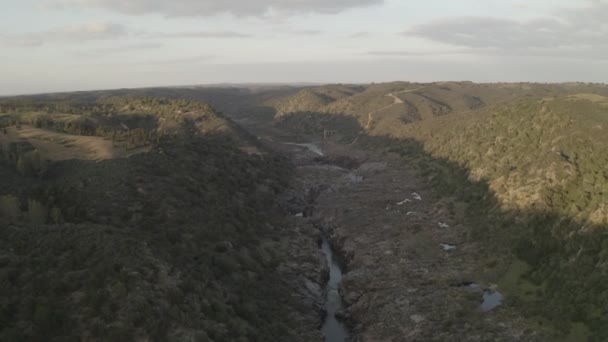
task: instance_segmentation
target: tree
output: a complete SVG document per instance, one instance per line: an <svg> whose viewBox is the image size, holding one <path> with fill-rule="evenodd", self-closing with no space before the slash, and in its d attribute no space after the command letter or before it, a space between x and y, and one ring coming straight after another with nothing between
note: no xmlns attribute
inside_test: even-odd
<svg viewBox="0 0 608 342"><path fill-rule="evenodd" d="M129 143L130 147L137 147L145 145L147 142L147 136L146 131L142 128L136 128L138 129L134 129L129 132Z"/></svg>
<svg viewBox="0 0 608 342"><path fill-rule="evenodd" d="M44 224L47 222L48 212L47 208L39 202L35 200L28 200L28 217L31 222L38 224Z"/></svg>
<svg viewBox="0 0 608 342"><path fill-rule="evenodd" d="M53 223L57 224L62 222L62 218L61 209L57 207L53 207L51 210L50 214L50 218Z"/></svg>
<svg viewBox="0 0 608 342"><path fill-rule="evenodd" d="M38 150L34 150L30 151L19 151L19 152L16 164L17 171L21 174L27 176L35 176L39 174L44 168L43 161Z"/></svg>
<svg viewBox="0 0 608 342"><path fill-rule="evenodd" d="M12 195L4 195L0 197L0 216L12 222L16 222L20 218L21 214L20 205L18 198Z"/></svg>

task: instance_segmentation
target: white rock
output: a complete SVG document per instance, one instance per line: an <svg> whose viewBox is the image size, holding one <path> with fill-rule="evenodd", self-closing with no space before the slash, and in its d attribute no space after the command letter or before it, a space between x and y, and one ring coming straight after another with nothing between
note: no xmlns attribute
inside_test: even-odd
<svg viewBox="0 0 608 342"><path fill-rule="evenodd" d="M418 193L414 192L413 194L412 192L412 197L416 200L421 201L422 199L422 198Z"/></svg>
<svg viewBox="0 0 608 342"><path fill-rule="evenodd" d="M299 213L294 216L296 217L303 217L303 213Z"/></svg>
<svg viewBox="0 0 608 342"><path fill-rule="evenodd" d="M388 164L384 163L375 162L371 162L369 163L365 163L360 166L357 171L358 172L375 172L382 171L386 170Z"/></svg>
<svg viewBox="0 0 608 342"><path fill-rule="evenodd" d="M456 246L447 244L440 244L440 245L443 249L444 251L448 251L455 250L456 248Z"/></svg>
<svg viewBox="0 0 608 342"><path fill-rule="evenodd" d="M443 229L449 228L451 227L447 224L443 222L439 222L438 225L441 228L445 228Z"/></svg>
<svg viewBox="0 0 608 342"><path fill-rule="evenodd" d="M398 203L396 204L398 205L404 205L404 204L412 202L410 199L406 199Z"/></svg>
<svg viewBox="0 0 608 342"><path fill-rule="evenodd" d="M418 324L424 321L425 319L422 315L416 314L410 316L410 319L417 324Z"/></svg>
<svg viewBox="0 0 608 342"><path fill-rule="evenodd" d="M343 177L349 182L354 183L360 183L362 182L364 178L355 174L351 173L348 174Z"/></svg>
<svg viewBox="0 0 608 342"><path fill-rule="evenodd" d="M417 213L413 211L410 211L406 213L406 216L416 215Z"/></svg>
<svg viewBox="0 0 608 342"><path fill-rule="evenodd" d="M321 289L319 285L307 279L305 281L305 286L309 293L315 296L316 297L320 297L321 295Z"/></svg>

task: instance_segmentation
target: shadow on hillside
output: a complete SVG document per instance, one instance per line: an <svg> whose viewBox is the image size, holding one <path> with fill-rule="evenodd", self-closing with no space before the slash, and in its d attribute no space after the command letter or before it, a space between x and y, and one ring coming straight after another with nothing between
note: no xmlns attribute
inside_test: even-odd
<svg viewBox="0 0 608 342"><path fill-rule="evenodd" d="M364 130L354 116L346 114L333 114L314 112L294 112L275 120L274 124L279 128L293 133L299 135L323 137L324 131L333 131L331 132L345 138L353 138Z"/></svg>
<svg viewBox="0 0 608 342"><path fill-rule="evenodd" d="M515 305L531 319L553 324L559 335L566 336L573 322L584 322L599 340L608 339L608 320L605 315L608 304L608 292L604 289L608 280L608 273L599 271L608 261L608 236L605 232L607 227L593 226L555 212L527 208L515 210L504 209L486 181L471 181L469 170L455 162L431 155L420 141L367 135L354 117L347 115L312 113L297 113L286 117L276 123L279 128L299 134L319 137L325 129L347 133L341 137L347 143L357 136L357 146L383 153L395 153L406 159L417 172L422 181L432 187L439 197L451 197L466 204L465 221L470 228L469 237L479 242L483 249L479 254L494 262L487 271L498 277L503 276L508 272L517 274L510 281L518 285L508 293L509 302ZM519 269L513 269L512 265L518 265Z"/></svg>
<svg viewBox="0 0 608 342"><path fill-rule="evenodd" d="M552 322L561 334L566 335L572 322L584 322L599 340L606 340L608 336L608 320L605 315L608 304L608 292L604 289L608 279L608 273L599 271L608 261L608 237L605 226L591 226L572 217L566 217L557 213L532 209L510 210L504 209L486 181L471 181L468 169L450 160L435 157L425 150L422 142L411 139L401 139L364 135L357 141L360 146L385 153L395 153L409 161L424 182L433 187L434 191L441 197L452 197L467 204L466 217L467 225L472 227L469 236L483 245L488 258L499 258L505 262L503 274L507 271L509 261L524 261L528 266L521 270L522 293L515 293L508 299L530 317L542 317L544 322Z"/></svg>
<svg viewBox="0 0 608 342"><path fill-rule="evenodd" d="M243 153L226 135L216 134L184 139L164 139L157 150L125 158L100 161L69 160L53 163L43 177L37 181L38 187L25 195L19 208L17 194L5 198L5 188L0 193L0 242L2 273L0 288L0 341L80 340L85 335L101 340L124 341L135 340L141 336L151 336L156 340L171 340L176 326L193 332L199 340L231 341L244 340L270 341L277 336L287 336L295 324L288 319L293 298L278 267L282 253L261 243L277 236L284 225L276 207L276 196L288 183L290 171L287 161L279 156L269 155L263 159ZM4 217L6 209L15 209L14 217ZM13 177L27 181L27 177L15 173Z"/></svg>

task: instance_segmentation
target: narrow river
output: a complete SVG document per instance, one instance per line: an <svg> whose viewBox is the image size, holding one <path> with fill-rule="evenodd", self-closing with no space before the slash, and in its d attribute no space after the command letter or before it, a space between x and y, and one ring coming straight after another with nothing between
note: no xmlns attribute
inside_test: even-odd
<svg viewBox="0 0 608 342"><path fill-rule="evenodd" d="M343 323L336 319L335 315L343 310L343 306L341 297L338 291L342 276L342 270L337 258L328 240L324 236L322 239L322 250L325 255L329 269L329 278L327 286L326 315L325 321L322 328L322 331L325 337L325 342L343 342L347 341L348 337L347 329Z"/></svg>

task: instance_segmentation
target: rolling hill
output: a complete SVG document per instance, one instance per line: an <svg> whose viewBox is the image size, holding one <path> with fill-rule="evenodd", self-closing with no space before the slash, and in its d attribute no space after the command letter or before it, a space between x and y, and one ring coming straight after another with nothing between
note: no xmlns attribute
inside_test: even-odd
<svg viewBox="0 0 608 342"><path fill-rule="evenodd" d="M395 82L369 85L331 85L304 89L294 95L278 97L265 103L276 110L275 119L280 122L301 114L314 114L320 117L326 114L347 116L354 118L365 130L374 134L387 134L395 127L414 122L426 120L435 117L476 110L525 98L540 98L549 96L585 93L603 96L608 95L608 88L604 86L577 83L569 84L477 84L469 82L443 82L426 84ZM340 128L335 125L331 128Z"/></svg>
<svg viewBox="0 0 608 342"><path fill-rule="evenodd" d="M0 263L1 267L0 340L5 341L144 341L269 341L280 335L297 342L316 339L318 318L316 309L293 295L303 283L284 276L301 261L296 254L302 248L317 249L313 239L294 250L282 241L287 234L285 216L278 206L277 196L288 184L290 166L284 157L270 153L262 157L243 153L238 147L254 144L248 135L205 104L186 101L143 98L110 97L92 102L73 100L52 101L13 99L0 102L2 155L0 162ZM300 272L301 277L313 279L321 276L314 271L318 265L308 257L312 273Z"/></svg>

